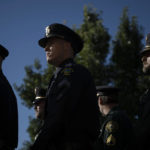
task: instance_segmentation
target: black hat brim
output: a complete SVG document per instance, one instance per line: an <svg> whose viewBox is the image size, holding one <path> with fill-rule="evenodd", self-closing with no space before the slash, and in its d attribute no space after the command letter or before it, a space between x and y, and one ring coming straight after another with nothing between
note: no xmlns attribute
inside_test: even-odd
<svg viewBox="0 0 150 150"><path fill-rule="evenodd" d="M96 91L97 89L98 96L107 96L111 95L116 94L120 91L119 90L117 87L107 86L96 86Z"/></svg>
<svg viewBox="0 0 150 150"><path fill-rule="evenodd" d="M9 51L3 46L0 44L0 55L4 60L5 58L6 57L9 55Z"/></svg>
<svg viewBox="0 0 150 150"><path fill-rule="evenodd" d="M39 40L39 45L44 48L45 48L46 44L48 40L48 38L43 38Z"/></svg>
<svg viewBox="0 0 150 150"><path fill-rule="evenodd" d="M150 48L145 48L144 50L140 52L140 55L141 57L147 53L150 53Z"/></svg>
<svg viewBox="0 0 150 150"><path fill-rule="evenodd" d="M47 44L48 39L55 37L60 38L66 40L65 37L55 34L51 34L49 37L45 37L39 40L39 45L44 48L46 47L46 42Z"/></svg>

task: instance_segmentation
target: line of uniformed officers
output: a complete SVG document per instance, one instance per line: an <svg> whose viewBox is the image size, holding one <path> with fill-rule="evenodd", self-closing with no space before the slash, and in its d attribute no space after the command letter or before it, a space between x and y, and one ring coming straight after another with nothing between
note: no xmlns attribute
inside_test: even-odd
<svg viewBox="0 0 150 150"><path fill-rule="evenodd" d="M33 144L30 148L30 150L93 150L128 150L133 149L144 150L148 144L148 138L150 134L150 93L148 89L141 100L140 100L142 108L140 112L139 121L135 133L132 124L125 111L120 109L118 101L118 95L119 89L111 86L95 86L91 73L84 67L74 62L74 57L83 49L83 41L79 35L71 29L64 25L58 23L54 23L46 27L45 37L39 40L39 45L45 50L47 62L56 67L56 70L51 78L47 90L39 87L35 87L35 101L33 102L35 113L37 118L41 119L41 126L36 136ZM8 81L2 71L2 62L9 53L7 49L0 44L0 102L1 106L0 141L0 150L13 150L17 147L18 141L18 113L16 97ZM143 72L149 74L150 72L150 35L148 35L146 41L145 49L140 54L143 65ZM104 120L100 122L100 112L104 119Z"/></svg>

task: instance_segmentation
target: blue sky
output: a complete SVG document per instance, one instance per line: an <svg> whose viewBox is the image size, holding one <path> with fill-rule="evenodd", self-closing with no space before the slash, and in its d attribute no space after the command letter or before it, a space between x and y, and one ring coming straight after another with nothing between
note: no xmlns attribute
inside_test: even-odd
<svg viewBox="0 0 150 150"><path fill-rule="evenodd" d="M107 29L113 39L115 35L120 21L122 10L125 6L129 6L129 16L138 16L138 22L144 29L144 35L150 32L150 23L149 19L150 9L150 0L10 0L0 0L0 44L4 45L8 49L10 53L9 57L6 58L3 65L3 70L12 86L15 82L18 85L22 84L22 80L25 76L25 72L24 68L25 66L33 64L35 58L39 58L44 68L47 63L45 58L45 54L43 49L39 47L37 43L40 38L44 36L45 27L50 24L55 22L62 23L65 21L67 26L71 27L74 25L80 26L83 22L83 9L84 5L92 4L99 11L103 11L102 17L104 21L104 25ZM28 115L34 116L33 109L29 110L21 104L21 99L15 91L17 97L19 113L19 142L18 149L21 148L23 141L29 138L27 132L26 134L26 129L28 125Z"/></svg>

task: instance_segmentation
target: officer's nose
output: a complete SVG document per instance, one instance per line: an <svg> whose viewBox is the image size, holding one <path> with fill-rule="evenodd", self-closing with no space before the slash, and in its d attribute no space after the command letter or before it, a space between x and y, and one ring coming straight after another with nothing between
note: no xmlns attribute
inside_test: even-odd
<svg viewBox="0 0 150 150"><path fill-rule="evenodd" d="M147 60L147 56L142 56L141 61L143 62Z"/></svg>
<svg viewBox="0 0 150 150"><path fill-rule="evenodd" d="M47 45L44 49L45 49L45 52L48 51Z"/></svg>
<svg viewBox="0 0 150 150"><path fill-rule="evenodd" d="M46 45L45 48L45 52L49 51L50 47L51 46Z"/></svg>
<svg viewBox="0 0 150 150"><path fill-rule="evenodd" d="M38 109L37 108L37 105L34 105L34 110Z"/></svg>

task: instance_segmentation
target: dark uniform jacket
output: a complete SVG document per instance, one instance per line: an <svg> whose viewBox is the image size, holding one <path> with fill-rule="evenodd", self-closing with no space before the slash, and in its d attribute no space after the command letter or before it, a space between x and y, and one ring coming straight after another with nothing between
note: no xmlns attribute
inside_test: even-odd
<svg viewBox="0 0 150 150"><path fill-rule="evenodd" d="M140 101L140 105L139 118L135 131L136 135L136 139L135 144L137 150L144 150L149 149L149 147L148 149L149 145L150 129L150 89L148 89L141 98Z"/></svg>
<svg viewBox="0 0 150 150"><path fill-rule="evenodd" d="M121 110L120 111L119 107L115 107L111 109L111 110L106 117L105 121L103 123L101 128L99 137L97 147L97 149L102 150L126 150L131 149L132 144L133 140L133 130L132 125L126 114Z"/></svg>
<svg viewBox="0 0 150 150"><path fill-rule="evenodd" d="M87 69L80 65L75 64L72 59L68 59L61 64L57 69L55 74L52 78L50 82L47 94L48 98L46 109L46 115L45 122L39 135L33 146L33 149L46 150L52 147L63 150L64 149L75 149L73 150L80 149L90 149L90 145L98 136L99 119L98 118L99 112L96 97L96 91L94 83L90 73Z"/></svg>
<svg viewBox="0 0 150 150"><path fill-rule="evenodd" d="M11 148L13 148L17 147L18 141L18 116L17 103L16 98L12 89L8 81L4 75L3 74L1 70L0 71L0 107L1 105L0 114L1 114L0 121L1 119L0 126L0 143L3 145L7 146Z"/></svg>

